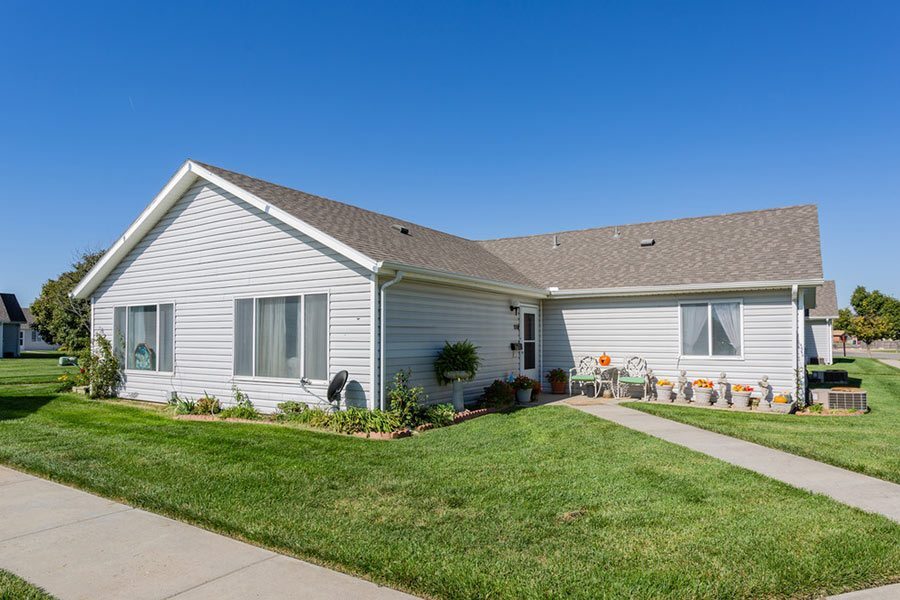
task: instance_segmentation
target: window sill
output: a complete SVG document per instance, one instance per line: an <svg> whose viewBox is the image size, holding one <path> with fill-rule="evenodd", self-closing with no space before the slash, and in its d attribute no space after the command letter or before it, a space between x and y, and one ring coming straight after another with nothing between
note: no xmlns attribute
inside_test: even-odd
<svg viewBox="0 0 900 600"><path fill-rule="evenodd" d="M125 369L124 372L127 375L131 374L142 375L156 375L173 376L175 371L163 371L151 370L129 369Z"/></svg>
<svg viewBox="0 0 900 600"><path fill-rule="evenodd" d="M680 355L677 360L713 360L736 361L741 361L745 360L745 356L717 355Z"/></svg>
<svg viewBox="0 0 900 600"><path fill-rule="evenodd" d="M270 384L293 385L303 387L304 385L300 379L262 377L256 376L235 376L231 379L235 382L248 383L265 383ZM326 380L309 380L306 387L326 387L330 383Z"/></svg>

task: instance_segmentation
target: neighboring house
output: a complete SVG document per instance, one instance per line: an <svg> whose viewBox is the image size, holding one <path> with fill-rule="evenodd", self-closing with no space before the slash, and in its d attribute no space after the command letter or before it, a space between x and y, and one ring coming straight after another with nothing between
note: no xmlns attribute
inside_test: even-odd
<svg viewBox="0 0 900 600"><path fill-rule="evenodd" d="M816 291L816 307L807 309L805 322L806 326L805 336L806 340L806 356L808 364L833 364L833 348L834 340L833 323L838 317L838 308L835 284L834 280L826 280L821 288Z"/></svg>
<svg viewBox="0 0 900 600"><path fill-rule="evenodd" d="M112 337L116 353L125 361L123 396L164 402L174 392L195 397L207 392L227 399L234 383L265 411L288 399L311 403L323 402L329 378L344 368L351 374L344 398L352 405L386 406L385 392L397 370L412 369L412 384L424 386L432 401L448 401L450 389L436 384L432 360L445 341L469 339L478 346L482 364L474 381L466 385L466 399L475 399L492 380L518 371L542 380L549 368L570 368L583 355L609 354L617 364L630 355L643 355L657 375L675 377L682 368L692 377L716 377L724 370L733 381L754 384L766 374L777 390L795 390L804 360L804 309L815 305L816 288L823 284L817 209L814 205L482 241L474 241L197 162L188 160L72 293L92 301L92 331Z"/></svg>
<svg viewBox="0 0 900 600"><path fill-rule="evenodd" d="M26 319L26 323L20 328L19 341L20 351L43 351L58 350L60 346L57 344L50 344L45 341L34 327L34 317L29 309L25 308L22 310Z"/></svg>
<svg viewBox="0 0 900 600"><path fill-rule="evenodd" d="M11 293L0 293L0 357L4 358L15 357L19 356L20 327L27 321L15 295Z"/></svg>

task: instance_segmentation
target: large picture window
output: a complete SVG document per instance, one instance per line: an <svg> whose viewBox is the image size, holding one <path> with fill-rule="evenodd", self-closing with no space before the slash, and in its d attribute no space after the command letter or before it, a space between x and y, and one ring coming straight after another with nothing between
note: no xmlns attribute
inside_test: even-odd
<svg viewBox="0 0 900 600"><path fill-rule="evenodd" d="M308 294L294 296L236 299L234 309L234 375L241 376L294 379L327 380L327 363L328 299L326 294Z"/></svg>
<svg viewBox="0 0 900 600"><path fill-rule="evenodd" d="M741 301L722 301L687 303L681 304L681 356L741 356L743 335L742 308Z"/></svg>
<svg viewBox="0 0 900 600"><path fill-rule="evenodd" d="M174 371L174 305L169 303L114 308L113 331L113 351L120 364L128 370L168 372Z"/></svg>

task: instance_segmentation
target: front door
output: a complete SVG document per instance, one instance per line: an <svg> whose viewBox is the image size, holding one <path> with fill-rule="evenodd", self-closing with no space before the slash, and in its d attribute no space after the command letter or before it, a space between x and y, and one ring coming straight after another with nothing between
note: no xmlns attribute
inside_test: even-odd
<svg viewBox="0 0 900 600"><path fill-rule="evenodd" d="M538 308L531 306L522 306L520 309L520 335L522 347L520 354L520 369L521 373L540 382L541 380L539 369L539 353Z"/></svg>

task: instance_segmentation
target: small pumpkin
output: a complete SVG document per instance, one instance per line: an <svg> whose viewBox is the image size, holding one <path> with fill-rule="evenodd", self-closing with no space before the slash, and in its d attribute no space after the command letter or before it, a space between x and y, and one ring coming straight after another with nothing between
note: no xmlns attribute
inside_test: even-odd
<svg viewBox="0 0 900 600"><path fill-rule="evenodd" d="M783 395L777 395L773 400L774 403L782 404L786 404L789 402L787 397Z"/></svg>
<svg viewBox="0 0 900 600"><path fill-rule="evenodd" d="M599 364L602 366L609 366L609 365L611 361L610 357L605 353L603 353L599 358Z"/></svg>

